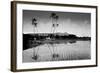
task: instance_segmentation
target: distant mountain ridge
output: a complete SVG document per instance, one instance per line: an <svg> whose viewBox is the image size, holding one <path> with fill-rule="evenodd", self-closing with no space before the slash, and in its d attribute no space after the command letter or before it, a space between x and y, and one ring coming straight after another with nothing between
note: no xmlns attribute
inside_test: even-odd
<svg viewBox="0 0 100 73"><path fill-rule="evenodd" d="M64 36L70 35L70 34L66 32L62 33L61 32L58 32L54 33L22 33L24 34L37 35L42 35L46 36L50 34L62 36L66 35Z"/></svg>
<svg viewBox="0 0 100 73"><path fill-rule="evenodd" d="M66 32L65 33L61 33L57 32L58 33L37 33L33 34L35 33L31 34L33 33L23 34L23 50L27 49L28 48L33 46L31 45L34 45L34 47L38 45L38 44L49 43L53 43L57 42L60 43L62 41L70 41L70 43L73 43L77 41L91 41L91 37L79 37L73 34L70 34ZM32 43L33 43L34 44L32 44ZM36 45L35 46L35 44L36 44Z"/></svg>

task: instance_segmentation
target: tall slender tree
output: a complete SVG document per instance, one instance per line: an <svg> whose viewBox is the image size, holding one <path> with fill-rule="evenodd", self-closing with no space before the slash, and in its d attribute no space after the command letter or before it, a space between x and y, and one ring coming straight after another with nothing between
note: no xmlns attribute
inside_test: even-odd
<svg viewBox="0 0 100 73"><path fill-rule="evenodd" d="M37 31L37 19L35 18L32 19L32 24L34 29L33 33L35 34ZM38 56L37 54L39 49L39 46L36 53L36 51L34 47L33 50L33 57L31 57L35 60L37 60ZM35 36L34 41L36 44L36 38Z"/></svg>
<svg viewBox="0 0 100 73"><path fill-rule="evenodd" d="M55 15L57 16L54 17L55 21L54 33L55 33L56 30L59 25L57 22L58 22L59 16Z"/></svg>
<svg viewBox="0 0 100 73"><path fill-rule="evenodd" d="M32 23L34 30L33 32L36 33L35 29L37 28L37 20L38 19L34 18L32 19Z"/></svg>
<svg viewBox="0 0 100 73"><path fill-rule="evenodd" d="M52 23L51 33L52 32L53 33L55 26L55 21L56 13L51 13L51 17L50 15Z"/></svg>

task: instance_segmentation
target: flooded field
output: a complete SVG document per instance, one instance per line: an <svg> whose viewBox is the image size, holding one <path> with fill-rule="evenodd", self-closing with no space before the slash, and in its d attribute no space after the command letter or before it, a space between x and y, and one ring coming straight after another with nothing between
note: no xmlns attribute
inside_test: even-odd
<svg viewBox="0 0 100 73"><path fill-rule="evenodd" d="M68 42L65 41L64 43L59 43L51 44L47 43L37 46L38 47L29 48L25 50L23 50L23 55L22 53L23 57L23 60L21 60L25 63L30 62L36 62L51 61L62 61L66 60L64 61L71 60L80 60L91 59L91 46L90 48L91 44L91 41L87 40L89 41L82 41Z"/></svg>

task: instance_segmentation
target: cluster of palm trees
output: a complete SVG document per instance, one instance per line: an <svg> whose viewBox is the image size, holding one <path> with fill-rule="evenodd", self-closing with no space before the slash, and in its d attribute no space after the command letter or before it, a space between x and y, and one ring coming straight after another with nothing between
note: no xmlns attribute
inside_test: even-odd
<svg viewBox="0 0 100 73"><path fill-rule="evenodd" d="M52 22L51 34L52 32L54 34L56 30L56 29L59 25L58 22L59 16L55 13L51 13L50 17ZM37 25L38 27L37 19L36 18L32 18L32 23L34 30L33 29L34 35L37 31L38 33ZM34 48L33 49L33 55L32 59L37 60L38 58L38 54L39 46L37 50ZM53 52L52 55L53 58L58 57L59 57L59 55L55 53L56 46L54 45L52 45L53 49L52 47ZM36 38L34 38L34 41L36 41ZM49 49L51 48L49 47L48 47ZM53 37L52 36L52 38L53 38Z"/></svg>
<svg viewBox="0 0 100 73"><path fill-rule="evenodd" d="M52 25L51 32L54 33L55 33L56 28L60 25L57 23L59 18L59 16L55 13L51 13L51 17L50 15L52 21Z"/></svg>
<svg viewBox="0 0 100 73"><path fill-rule="evenodd" d="M58 22L59 16L55 13L51 13L51 17L50 15L52 22L51 34L52 32L53 34L56 33L56 30L59 25ZM53 53L52 54L52 58L54 59L60 56L57 54L57 48L56 44L55 44L50 45L52 46Z"/></svg>

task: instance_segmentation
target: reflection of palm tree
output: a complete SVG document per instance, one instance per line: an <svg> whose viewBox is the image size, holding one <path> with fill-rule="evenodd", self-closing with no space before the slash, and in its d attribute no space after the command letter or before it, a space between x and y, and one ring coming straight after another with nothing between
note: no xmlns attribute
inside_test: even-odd
<svg viewBox="0 0 100 73"><path fill-rule="evenodd" d="M33 26L34 30L34 32L33 30L34 34L37 32L37 19L35 18L32 19L32 24L34 27ZM35 53L35 48L33 48L33 55L32 59L37 60L38 58L37 52L39 51L36 52ZM34 41L36 44L36 38L35 36ZM39 50L39 48L37 49Z"/></svg>

